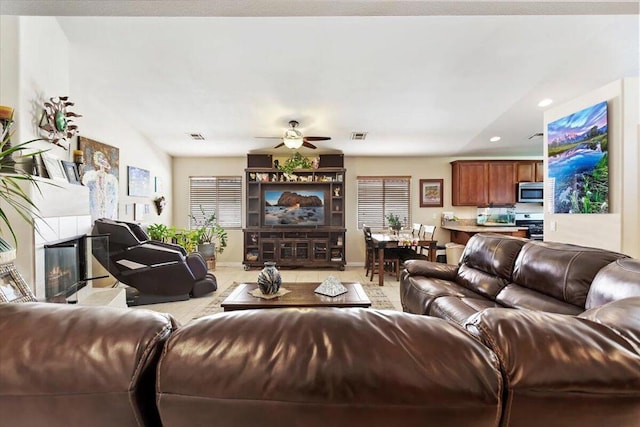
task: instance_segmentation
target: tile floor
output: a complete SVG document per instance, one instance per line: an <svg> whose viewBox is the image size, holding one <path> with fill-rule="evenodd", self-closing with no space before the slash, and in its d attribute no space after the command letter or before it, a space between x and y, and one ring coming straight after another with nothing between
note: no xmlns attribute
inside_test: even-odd
<svg viewBox="0 0 640 427"><path fill-rule="evenodd" d="M186 324L202 311L214 298L234 282L255 282L259 270L244 271L242 267L217 266L216 271L210 271L217 277L218 288L215 292L205 297L195 298L185 301L148 305L136 307L172 314L181 324ZM337 277L343 282L357 282L364 283L369 282L369 278L365 276L365 269L361 266L347 266L344 272L331 269L284 269L280 270L284 282L322 282L329 274ZM397 310L401 311L399 284L392 275L385 275L385 284L381 288ZM375 275L373 283L377 283L378 279Z"/></svg>

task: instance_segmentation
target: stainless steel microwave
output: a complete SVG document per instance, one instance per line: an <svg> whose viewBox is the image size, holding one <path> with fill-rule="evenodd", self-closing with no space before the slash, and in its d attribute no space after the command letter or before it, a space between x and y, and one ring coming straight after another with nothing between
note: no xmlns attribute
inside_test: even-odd
<svg viewBox="0 0 640 427"><path fill-rule="evenodd" d="M517 201L520 203L543 203L544 189L544 184L540 182L524 182L518 183L517 192Z"/></svg>

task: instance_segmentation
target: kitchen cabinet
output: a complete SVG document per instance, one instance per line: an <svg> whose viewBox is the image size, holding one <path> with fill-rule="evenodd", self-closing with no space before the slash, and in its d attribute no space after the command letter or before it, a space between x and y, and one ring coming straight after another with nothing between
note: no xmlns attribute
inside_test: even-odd
<svg viewBox="0 0 640 427"><path fill-rule="evenodd" d="M487 204L493 204L497 205L512 204L516 204L515 167L515 163L510 161L490 161L487 168L488 194Z"/></svg>
<svg viewBox="0 0 640 427"><path fill-rule="evenodd" d="M456 161L452 163L452 206L471 206L486 205L488 196L487 191L487 163L483 161Z"/></svg>
<svg viewBox="0 0 640 427"><path fill-rule="evenodd" d="M489 160L491 161L452 161L452 206L485 206L491 204L499 205L516 203L516 161Z"/></svg>
<svg viewBox="0 0 640 427"><path fill-rule="evenodd" d="M543 161L518 161L516 167L516 182L544 182L544 168Z"/></svg>

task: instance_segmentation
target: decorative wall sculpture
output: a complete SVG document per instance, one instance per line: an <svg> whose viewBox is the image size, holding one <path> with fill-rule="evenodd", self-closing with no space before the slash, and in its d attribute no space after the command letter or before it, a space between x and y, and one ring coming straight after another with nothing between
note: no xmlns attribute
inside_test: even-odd
<svg viewBox="0 0 640 427"><path fill-rule="evenodd" d="M68 96L52 97L49 101L44 103L44 110L39 125L40 128L47 132L46 139L55 144L67 150L69 148L70 140L77 131L77 125L73 124L73 118L82 116L66 109L74 105L74 103L69 101Z"/></svg>

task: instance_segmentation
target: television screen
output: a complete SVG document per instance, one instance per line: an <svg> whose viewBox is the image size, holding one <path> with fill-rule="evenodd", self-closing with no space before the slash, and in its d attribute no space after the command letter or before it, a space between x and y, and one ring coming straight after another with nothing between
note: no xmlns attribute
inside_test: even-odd
<svg viewBox="0 0 640 427"><path fill-rule="evenodd" d="M263 225L268 226L321 226L325 225L325 192L322 190L309 190L283 189L281 190L265 190L264 195L264 216Z"/></svg>

